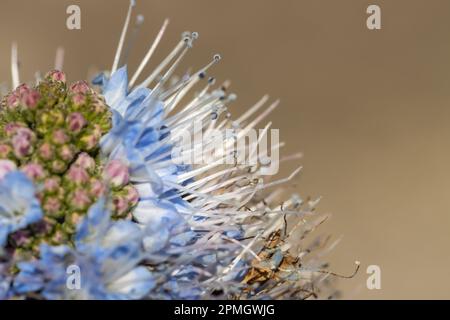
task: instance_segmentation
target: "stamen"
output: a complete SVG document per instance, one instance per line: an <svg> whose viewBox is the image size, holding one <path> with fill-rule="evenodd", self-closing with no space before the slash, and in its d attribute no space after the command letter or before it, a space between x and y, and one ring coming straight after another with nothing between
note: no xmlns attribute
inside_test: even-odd
<svg viewBox="0 0 450 320"><path fill-rule="evenodd" d="M261 235L260 233L259 235L255 236L255 237L241 252L233 261L230 265L229 267L225 268L225 270L223 272L224 276L225 275L235 268L236 266L243 257L246 252L251 249L252 246L254 245Z"/></svg>
<svg viewBox="0 0 450 320"><path fill-rule="evenodd" d="M153 90L153 92L158 92L159 88L163 85L165 84L165 83L173 73L180 63L190 47L189 45L187 46L186 46L179 56L173 63L171 66L161 78Z"/></svg>
<svg viewBox="0 0 450 320"><path fill-rule="evenodd" d="M238 123L242 123L244 121L260 108L268 101L269 97L268 95L264 95L256 104L249 109L235 121Z"/></svg>
<svg viewBox="0 0 450 320"><path fill-rule="evenodd" d="M183 33L182 38L172 51L155 69L142 83L137 86L140 87L148 87L161 72L170 62L186 45L191 45L192 41L191 35L189 35L185 33Z"/></svg>
<svg viewBox="0 0 450 320"><path fill-rule="evenodd" d="M168 103L167 113L171 112L177 105L181 100L192 88L199 80L202 76L201 75L205 73L211 66L221 60L220 55L216 54L213 58L213 60L205 66L188 78L185 85L183 89L178 92L170 103ZM191 104L199 100L210 87L214 82L214 78L210 78L210 80L208 80L208 84L199 96L198 96L187 105L185 109L189 108ZM181 111L182 112L185 110Z"/></svg>
<svg viewBox="0 0 450 320"><path fill-rule="evenodd" d="M169 22L169 19L165 19L165 20L158 34L141 63L138 68L134 75L132 77L130 81L129 85L130 89L134 84L155 51L158 45L161 40Z"/></svg>
<svg viewBox="0 0 450 320"><path fill-rule="evenodd" d="M54 65L54 69L57 70L62 71L64 61L64 57L65 51L63 47L58 47L56 51L55 61Z"/></svg>
<svg viewBox="0 0 450 320"><path fill-rule="evenodd" d="M137 15L134 27L127 43L125 47L124 53L121 59L120 58L121 65L127 64L128 58L131 51L137 38L139 32L144 21L145 20L143 14L138 14L140 15Z"/></svg>
<svg viewBox="0 0 450 320"><path fill-rule="evenodd" d="M35 72L34 77L35 77L35 81L36 85L40 84L38 83L41 82L42 78L42 75L40 71L36 71L38 72Z"/></svg>
<svg viewBox="0 0 450 320"><path fill-rule="evenodd" d="M303 153L299 152L294 154L286 156L285 156L280 159L280 163L282 162L296 160L301 159L303 157Z"/></svg>
<svg viewBox="0 0 450 320"><path fill-rule="evenodd" d="M204 77L207 70L213 65L219 62L222 58L220 54L215 54L213 57L212 61L210 62L204 67L197 72L197 73L193 76L202 78Z"/></svg>
<svg viewBox="0 0 450 320"><path fill-rule="evenodd" d="M130 0L129 8L128 11L124 25L118 45L114 60L113 65L111 69L111 74L112 74L117 70L121 54L125 40L126 35L130 20L133 8L135 5L135 0Z"/></svg>
<svg viewBox="0 0 450 320"><path fill-rule="evenodd" d="M17 44L15 41L12 45L11 54L11 64L12 82L13 88L17 88L18 87L20 83L19 72L18 53Z"/></svg>
<svg viewBox="0 0 450 320"><path fill-rule="evenodd" d="M277 100L274 102L263 112L255 119L250 123L246 126L246 128L240 131L238 135L238 138L240 138L246 135L250 129L254 128L256 125L257 124L270 114L279 104L279 102L281 101Z"/></svg>

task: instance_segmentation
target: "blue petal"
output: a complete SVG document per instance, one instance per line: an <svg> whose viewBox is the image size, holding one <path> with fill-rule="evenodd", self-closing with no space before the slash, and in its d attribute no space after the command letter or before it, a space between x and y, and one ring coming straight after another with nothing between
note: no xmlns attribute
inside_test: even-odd
<svg viewBox="0 0 450 320"><path fill-rule="evenodd" d="M126 66L123 66L111 75L111 76L107 83L103 89L103 93L106 100L109 106L117 110L120 106L121 101L126 97L128 89L128 83L127 70Z"/></svg>
<svg viewBox="0 0 450 320"><path fill-rule="evenodd" d="M5 246L8 235L12 233L28 226L41 220L43 216L43 213L38 200L35 195L35 188L31 180L23 173L19 171L14 171L5 175L0 182L0 246Z"/></svg>

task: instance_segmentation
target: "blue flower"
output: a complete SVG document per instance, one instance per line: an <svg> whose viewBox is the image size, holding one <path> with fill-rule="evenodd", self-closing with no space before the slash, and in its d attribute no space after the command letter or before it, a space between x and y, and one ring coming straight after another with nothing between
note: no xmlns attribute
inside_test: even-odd
<svg viewBox="0 0 450 320"><path fill-rule="evenodd" d="M196 209L181 197L183 187L191 183L191 178L181 182L177 180L180 175L191 170L191 166L175 164L172 158L173 144L169 136L171 132L166 120L164 105L150 89L139 87L129 93L126 66L112 74L110 78L101 77L102 92L108 105L113 113L113 126L109 133L102 138L101 147L104 155L114 159L119 158L130 167L130 179L140 196L140 200L132 213L135 221L148 230L144 243L146 251L150 254L149 260L153 264L177 266L173 272L157 268L153 271L159 278L164 280L152 293L152 297L178 299L197 299L205 292L205 287L200 283L207 278L198 267L214 274L229 265L235 257L238 246L233 244L221 249L208 248L202 245L194 245L202 235L191 227L190 221L198 222L208 219L196 216ZM224 231L226 236L236 238L243 236L241 232ZM191 251L185 248L196 247Z"/></svg>
<svg viewBox="0 0 450 320"><path fill-rule="evenodd" d="M18 171L13 171L6 174L0 182L0 246L5 246L8 235L26 227L29 225L40 221L43 215L39 202L35 195L36 190L33 184L26 175Z"/></svg>
<svg viewBox="0 0 450 320"><path fill-rule="evenodd" d="M19 294L25 294L39 290L46 299L140 299L146 296L155 285L155 281L151 272L140 263L144 260L143 240L144 234L141 228L133 222L124 220L115 222L111 221L109 212L105 207L105 200L101 199L91 207L87 216L79 225L75 241L75 248L64 246L53 247L46 245L41 246L41 256L38 261L22 262L18 264L20 271L14 282L14 290ZM71 270L79 271L79 278L71 278ZM74 285L78 283L79 287Z"/></svg>
<svg viewBox="0 0 450 320"><path fill-rule="evenodd" d="M102 84L102 92L108 105L113 113L113 126L109 133L101 139L101 150L108 158L119 159L128 164L130 171L130 179L138 190L141 196L156 198L173 189L171 183L175 182L178 175L186 170L186 166L175 164L171 159L172 144L167 138L170 132L165 123L164 104L155 97L150 89L139 87L128 93L128 80L126 67L122 67L111 75L109 79L104 78L98 83ZM177 201L176 196L173 201Z"/></svg>

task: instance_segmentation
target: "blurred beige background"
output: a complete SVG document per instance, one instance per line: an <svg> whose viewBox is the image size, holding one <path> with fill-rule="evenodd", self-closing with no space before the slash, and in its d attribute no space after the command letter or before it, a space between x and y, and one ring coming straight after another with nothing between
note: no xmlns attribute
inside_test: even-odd
<svg viewBox="0 0 450 320"><path fill-rule="evenodd" d="M170 50L183 30L198 31L200 36L185 65L202 66L218 51L225 59L211 71L219 80L232 79L232 89L240 97L231 110L239 113L266 93L282 99L282 107L273 114L274 128L281 128L281 139L287 142L286 155L301 150L306 155L300 162L305 167L296 187L302 195L323 196L319 210L334 216L319 233L331 233L337 238L343 234L342 241L329 258L334 271L346 274L352 273L354 259L362 262L362 270L355 279L339 282L345 298L387 299L398 298L450 298L450 147L450 2L446 0L422 1L418 0L374 1L228 0L140 0L136 10L145 15L145 22L130 58L130 68L134 71L166 16L172 20L154 63ZM65 70L71 80L84 79L89 67L110 68L127 8L127 0L0 0L0 79L10 81L9 61L10 43L18 40L22 79L31 79L36 70L46 71L52 67L56 46L66 47ZM369 32L366 27L366 9L369 4L379 4L382 10L382 30ZM82 9L82 31L66 30L66 6L77 3ZM382 272L382 290L366 289L366 267L371 264L380 265ZM286 174L296 166L293 162L283 169Z"/></svg>

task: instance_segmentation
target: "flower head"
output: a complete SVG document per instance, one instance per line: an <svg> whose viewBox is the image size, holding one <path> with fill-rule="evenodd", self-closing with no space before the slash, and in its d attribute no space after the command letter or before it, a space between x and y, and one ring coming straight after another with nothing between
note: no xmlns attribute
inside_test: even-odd
<svg viewBox="0 0 450 320"><path fill-rule="evenodd" d="M292 196L284 199L279 185L289 183L301 169L296 169L290 176L277 180L267 175L269 166L278 166L282 159L259 154L260 142L269 132L271 124L265 125L262 137L248 142L247 137L279 104L275 101L260 112L270 99L265 96L239 118L233 119L227 109L237 96L228 91L228 83L216 87L214 77L207 77L210 68L221 60L219 54L197 71L178 78L173 75L178 65L191 49L198 36L196 32L185 32L172 51L142 82L138 81L167 27L167 19L135 73L128 79L127 66L119 67L134 1L130 1L128 14L112 67L95 78L93 84L99 86L99 93L82 80L67 86L65 73L51 70L35 87L19 84L17 63L12 64L15 89L4 97L0 106L0 248L8 252L7 267L0 260L0 297L37 295L49 299L201 299L214 297L250 299L315 297L323 276L329 275L321 261L308 256L324 243L320 240L307 248L301 241L325 219L309 221L318 201ZM270 154L278 154L281 143L270 146ZM17 49L13 47L13 61L17 62ZM197 85L204 85L198 93L192 93ZM80 277L68 278L68 270ZM294 245L299 238L302 245Z"/></svg>

